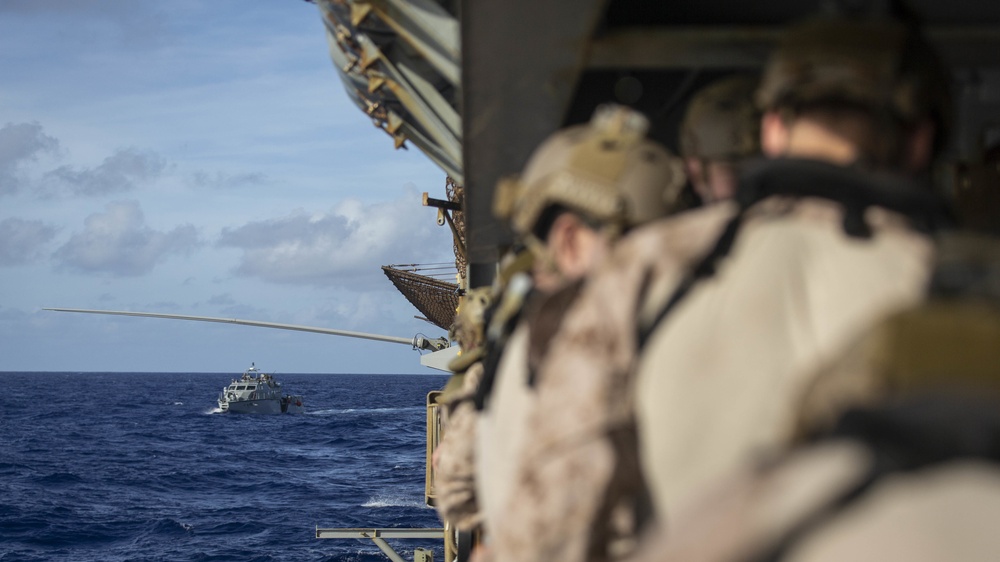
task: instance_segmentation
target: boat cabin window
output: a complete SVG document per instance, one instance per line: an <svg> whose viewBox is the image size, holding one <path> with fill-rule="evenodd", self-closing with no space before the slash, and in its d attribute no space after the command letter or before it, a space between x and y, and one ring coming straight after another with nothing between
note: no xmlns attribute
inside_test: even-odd
<svg viewBox="0 0 1000 562"><path fill-rule="evenodd" d="M246 385L240 385L236 387L236 390L244 390L247 388Z"/></svg>

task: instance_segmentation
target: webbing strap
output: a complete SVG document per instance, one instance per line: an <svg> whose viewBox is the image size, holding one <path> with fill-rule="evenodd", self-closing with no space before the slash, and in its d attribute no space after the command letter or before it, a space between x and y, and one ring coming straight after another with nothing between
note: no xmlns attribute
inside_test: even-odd
<svg viewBox="0 0 1000 562"><path fill-rule="evenodd" d="M484 370L482 378L476 390L473 400L477 411L482 411L492 392L496 379L499 363L508 339L524 312L524 308L522 305L516 312L505 319L499 337L495 340L487 340L485 347L485 354L483 360L483 366Z"/></svg>
<svg viewBox="0 0 1000 562"><path fill-rule="evenodd" d="M844 210L843 229L847 235L857 238L869 238L872 233L864 218L865 213L869 207L881 207L905 216L915 231L929 233L952 223L950 214L944 204L927 189L896 178L873 175L852 167L844 167L818 161L787 159L759 163L742 179L736 195L739 210L726 226L707 254L701 258L680 283L666 303L650 324L639 327L637 336L638 350L642 350L657 327L691 291L697 283L716 274L718 262L727 256L733 247L747 209L768 197L777 196L822 198L841 204Z"/></svg>
<svg viewBox="0 0 1000 562"><path fill-rule="evenodd" d="M649 325L640 327L637 339L637 346L640 351L644 348L649 338L657 327L676 306L700 280L714 275L717 262L728 254L736 237L743 215L742 210L730 220L711 250L692 270L680 283L670 298Z"/></svg>

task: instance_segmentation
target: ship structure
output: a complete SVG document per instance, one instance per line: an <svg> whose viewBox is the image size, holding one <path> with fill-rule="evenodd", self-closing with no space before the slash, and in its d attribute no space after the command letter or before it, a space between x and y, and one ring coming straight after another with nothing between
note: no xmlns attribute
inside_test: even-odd
<svg viewBox="0 0 1000 562"><path fill-rule="evenodd" d="M513 245L511 233L492 213L495 186L505 178L521 170L535 147L556 129L586 122L599 104L624 104L645 114L651 122L649 136L677 154L680 123L691 97L705 85L732 74L760 71L787 26L834 4L850 9L849 1L785 0L753 3L716 0L653 2L642 0L513 0L486 3L468 0L309 0L317 5L327 33L330 57L348 96L396 150L414 146L440 167L445 177L445 196L438 199L424 193L424 205L438 208L438 225L447 225L454 233L457 275L455 284L428 281L413 270L387 266L384 272L418 309L446 330L457 303L468 290L493 285L501 258ZM947 3L907 0L951 74L954 121L948 155L936 172L936 189L952 202L961 224L995 233L1000 215L1000 169L996 165L1000 144L1000 3L960 0ZM431 455L440 435L435 402L429 395L426 496L429 506L435 503ZM474 540L445 526L445 560L467 560ZM379 529L317 529L317 537L371 539L386 551Z"/></svg>
<svg viewBox="0 0 1000 562"><path fill-rule="evenodd" d="M222 390L218 398L218 406L223 413L262 414L304 413L302 396L284 394L281 383L276 380L273 375L259 371L252 362L251 367L246 370L240 378L232 380L230 384Z"/></svg>

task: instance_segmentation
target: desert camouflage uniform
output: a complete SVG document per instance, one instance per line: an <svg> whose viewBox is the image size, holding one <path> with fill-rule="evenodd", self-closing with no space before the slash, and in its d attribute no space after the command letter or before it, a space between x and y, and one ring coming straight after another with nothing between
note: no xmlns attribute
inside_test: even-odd
<svg viewBox="0 0 1000 562"><path fill-rule="evenodd" d="M856 331L884 315L919 300L928 275L933 246L927 236L912 229L909 218L876 206L846 214L840 204L821 197L770 196L747 206L732 251L717 263L718 274L696 283L687 298L653 332L641 364L637 352L640 327L651 322L678 285L709 252L740 213L741 203L727 202L678 216L638 230L624 239L594 277L588 280L576 306L568 313L540 369L531 443L525 448L519 487L511 496L506 528L496 530L511 547L496 556L516 560L605 560L618 555L606 546L616 533L612 510L642 491L637 473L636 422L644 477L660 517L688 491L731 468L739 460L780 441L790 430L792 401L817 363L833 354ZM758 181L800 176L803 165L814 177L840 173L830 165L778 161L762 167ZM844 222L863 218L869 237L845 234Z"/></svg>
<svg viewBox="0 0 1000 562"><path fill-rule="evenodd" d="M471 531L480 524L481 516L474 485L473 446L475 423L475 411L473 399L483 377L484 368L481 360L484 353L485 321L487 311L492 305L494 289L487 287L469 290L462 299L450 331L453 339L459 343L462 352L449 363L449 367L454 373L438 398L441 409L442 436L433 455L434 473L435 506L441 518L461 531Z"/></svg>
<svg viewBox="0 0 1000 562"><path fill-rule="evenodd" d="M819 370L799 405L795 446L766 463L749 462L712 485L693 502L677 509L670 522L670 531L649 542L631 562L738 562L753 561L820 562L848 560L901 560L929 562L994 560L1000 549L1000 537L994 529L1000 513L1000 423L998 392L1000 388L1000 292L996 274L1000 269L1000 245L997 241L944 237L940 252L960 251L939 262L930 301L891 316L864 333L828 365Z"/></svg>
<svg viewBox="0 0 1000 562"><path fill-rule="evenodd" d="M482 377L483 367L482 362L475 362L465 372L461 391L453 397L447 406L450 410L442 437L435 454L435 480L436 508L442 520L450 522L455 528L464 531L473 530L481 521L480 506L475 493L474 446L476 411L471 399Z"/></svg>
<svg viewBox="0 0 1000 562"><path fill-rule="evenodd" d="M606 250L627 229L663 216L673 209L684 182L683 161L645 136L650 122L645 116L621 106L610 105L599 107L588 125L570 127L554 134L533 153L522 175L501 181L495 192L494 213L509 223L520 241L533 253L535 281L551 294L534 293L523 309L509 339L504 345L496 371L487 370L486 381L494 374L490 396L483 395L476 462L479 475L477 479L485 514L486 548L478 553L481 559L494 555L501 559L524 560L517 545L529 537L504 533L510 519L521 516L527 506L535 507L534 496L515 493L522 450L532 446L536 427L531 426L535 408L534 376L548 346L542 344L556 332L576 293L574 282L604 256ZM574 216L577 227L564 229L566 213ZM512 511L507 508L513 502L520 508ZM568 239L578 249L566 248Z"/></svg>
<svg viewBox="0 0 1000 562"><path fill-rule="evenodd" d="M830 562L852 560L903 560L915 562L992 561L1000 550L1000 534L995 533L995 522L1000 515L1000 473L994 460L958 459L930 466L914 472L900 472L884 476L872 484L866 484L872 461L872 451L859 444L846 440L813 446L797 452L773 466L748 468L710 488L696 503L681 509L671 524L670 533L661 535L631 562L743 562L749 560L781 560L785 562Z"/></svg>
<svg viewBox="0 0 1000 562"><path fill-rule="evenodd" d="M525 561L606 560L612 555L604 549L615 533L610 525L612 506L619 502L604 499L611 496L630 497L628 489L616 494L615 486L629 487L639 481L628 477L629 467L616 465L635 456L619 454L619 449L628 445L631 422L630 396L626 382L635 346L635 311L644 272L641 264L649 261L648 255L661 253L660 237L650 238L650 227L625 238L612 254L611 262L584 286L579 303L567 312L561 330L554 336L547 358L541 364L536 383L537 401L530 420L531 436L518 458L519 474L513 493L509 495L503 526L492 529L496 559ZM692 241L696 231L707 231L698 238L709 236L715 231L683 214L669 223L678 235L666 237L674 244ZM696 246L688 249L692 260L699 255ZM722 208L707 208L708 214L717 214Z"/></svg>
<svg viewBox="0 0 1000 562"><path fill-rule="evenodd" d="M532 405L534 394L528 385L527 376L527 346L530 330L525 322L520 322L511 334L497 368L496 381L489 400L479 414L475 427L476 486L486 521L495 521L501 514L498 510L503 508L502 499L508 496L511 478L511 463L524 440L526 414Z"/></svg>
<svg viewBox="0 0 1000 562"><path fill-rule="evenodd" d="M730 254L718 264L718 274L697 284L650 337L636 375L636 415L643 468L657 512L667 515L672 502L682 501L684 496L752 455L781 445L792 429L793 404L819 365L834 356L858 333L890 313L917 302L924 294L934 251L927 235L913 229L908 218L874 205L852 219L839 203L817 198L790 199L774 197L749 209ZM778 182L795 181L786 175L787 163L778 163L761 180ZM824 174L841 175L833 166L814 166L813 181L820 181ZM845 232L860 219L870 231L854 235Z"/></svg>

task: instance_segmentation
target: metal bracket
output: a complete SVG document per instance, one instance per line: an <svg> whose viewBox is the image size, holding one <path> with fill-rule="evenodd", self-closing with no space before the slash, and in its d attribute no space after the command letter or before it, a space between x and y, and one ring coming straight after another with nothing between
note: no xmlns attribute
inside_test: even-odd
<svg viewBox="0 0 1000 562"><path fill-rule="evenodd" d="M452 231L456 247L464 260L466 256L466 249L464 245L459 243L462 238L451 216L447 211L458 212L462 211L462 207L459 203L447 200L438 199L429 197L428 192L423 192L422 199L423 206L434 207L438 209L437 225L442 226L446 221Z"/></svg>
<svg viewBox="0 0 1000 562"><path fill-rule="evenodd" d="M343 528L323 529L316 527L316 539L371 539L381 551L394 562L407 562L383 539L443 539L445 530L441 528Z"/></svg>

